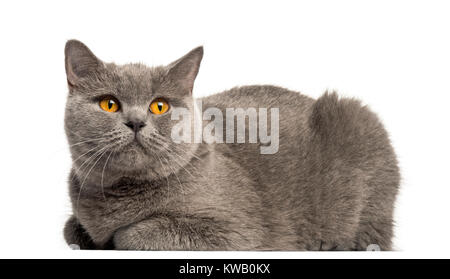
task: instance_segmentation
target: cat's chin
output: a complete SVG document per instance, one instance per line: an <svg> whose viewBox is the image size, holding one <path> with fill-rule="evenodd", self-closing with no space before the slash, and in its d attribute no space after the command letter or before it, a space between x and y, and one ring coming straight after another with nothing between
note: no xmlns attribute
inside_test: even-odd
<svg viewBox="0 0 450 279"><path fill-rule="evenodd" d="M145 171L149 169L154 163L151 156L149 156L148 152L143 146L136 142L133 142L126 146L116 153L113 163L118 170L128 172L134 172Z"/></svg>

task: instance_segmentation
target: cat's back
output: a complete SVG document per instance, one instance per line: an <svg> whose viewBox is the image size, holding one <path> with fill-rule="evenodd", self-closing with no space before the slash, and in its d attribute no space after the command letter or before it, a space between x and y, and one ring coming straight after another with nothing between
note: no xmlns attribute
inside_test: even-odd
<svg viewBox="0 0 450 279"><path fill-rule="evenodd" d="M292 108L296 108L297 114L311 106L314 101L315 100L311 98L294 91L289 90L281 87L269 85L251 85L249 86L243 86L237 87L212 95L202 98L203 104L207 107L217 107L222 109L229 108L277 108L281 109ZM290 113L287 110L283 112Z"/></svg>
<svg viewBox="0 0 450 279"><path fill-rule="evenodd" d="M300 148L305 145L310 136L310 129L308 123L315 100L299 93L280 87L268 85L253 85L247 86L235 87L231 89L202 99L203 112L212 107L220 109L223 115L223 136L225 144L216 145L218 149L222 150L226 153L230 150L227 155L233 157L246 167L258 172L255 177L265 177L267 173L266 169L276 170L281 166L286 166L285 162L290 162L295 166L304 149ZM229 115L231 110L235 112L242 108L246 116L245 127L245 143L237 143L236 135L241 128L236 115ZM258 120L253 119L257 129L253 130L257 135L257 143L250 143L250 113L251 109L257 116ZM263 154L261 147L269 145L261 141L261 132L266 132L267 136L271 137L271 144L274 148L274 152ZM231 143L226 139L230 129L234 130L234 141ZM234 127L229 127L228 119L234 117ZM264 112L267 116L265 121L260 122ZM255 168L255 164L260 165L265 168ZM278 141L275 146L274 139ZM279 117L274 117L275 113ZM290 170L285 168L286 172Z"/></svg>

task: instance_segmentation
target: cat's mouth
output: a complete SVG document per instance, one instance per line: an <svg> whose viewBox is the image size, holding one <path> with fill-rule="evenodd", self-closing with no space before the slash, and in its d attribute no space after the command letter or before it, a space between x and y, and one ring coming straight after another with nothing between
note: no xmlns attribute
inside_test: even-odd
<svg viewBox="0 0 450 279"><path fill-rule="evenodd" d="M121 153L122 161L124 163L131 163L135 168L137 164L143 160L147 161L154 156L155 150L147 145L145 139L142 135L136 134L133 138L129 138L128 142L123 145L123 148L120 149L119 153Z"/></svg>
<svg viewBox="0 0 450 279"><path fill-rule="evenodd" d="M126 150L130 151L132 150L137 153L139 153L143 155L152 155L150 151L146 145L145 144L143 139L137 135L136 135L133 140L130 141L126 146Z"/></svg>
<svg viewBox="0 0 450 279"><path fill-rule="evenodd" d="M142 142L139 138L138 136L135 136L133 140L132 139L128 145L132 148L135 148L142 151L145 151L145 148Z"/></svg>

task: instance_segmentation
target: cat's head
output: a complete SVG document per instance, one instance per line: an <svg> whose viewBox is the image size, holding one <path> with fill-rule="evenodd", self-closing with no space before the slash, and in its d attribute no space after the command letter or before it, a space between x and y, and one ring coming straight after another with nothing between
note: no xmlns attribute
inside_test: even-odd
<svg viewBox="0 0 450 279"><path fill-rule="evenodd" d="M66 106L65 127L71 150L74 170L80 174L81 178L100 175L129 176L165 177L188 163L196 146L195 144L176 144L171 139L171 131L176 122L171 120L171 114L175 107L183 107L194 113L195 109L192 94L193 87L203 54L203 48L199 47L167 66L151 67L140 64L118 65L102 62L81 41L69 40L65 48L65 65L69 92Z"/></svg>

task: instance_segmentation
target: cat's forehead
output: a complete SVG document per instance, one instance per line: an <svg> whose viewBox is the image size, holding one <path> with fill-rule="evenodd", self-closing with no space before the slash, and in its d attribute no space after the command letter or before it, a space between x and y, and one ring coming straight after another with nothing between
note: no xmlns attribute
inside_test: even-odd
<svg viewBox="0 0 450 279"><path fill-rule="evenodd" d="M110 70L114 71L114 73L122 77L134 78L139 79L143 77L151 77L155 68L149 67L143 64L139 63L130 63L128 64L120 65L116 65L114 64L110 66Z"/></svg>
<svg viewBox="0 0 450 279"><path fill-rule="evenodd" d="M118 87L122 90L135 90L144 91L151 90L153 84L152 83L153 74L151 68L145 66L141 64L126 64L128 65L115 66L113 70L115 78L114 85Z"/></svg>
<svg viewBox="0 0 450 279"><path fill-rule="evenodd" d="M149 67L135 62L134 64L118 65L111 64L107 66L108 70L112 73L113 78L109 86L113 86L114 95L123 101L132 103L146 101L150 98L154 97L155 91L163 79L163 77L165 70L161 67Z"/></svg>

